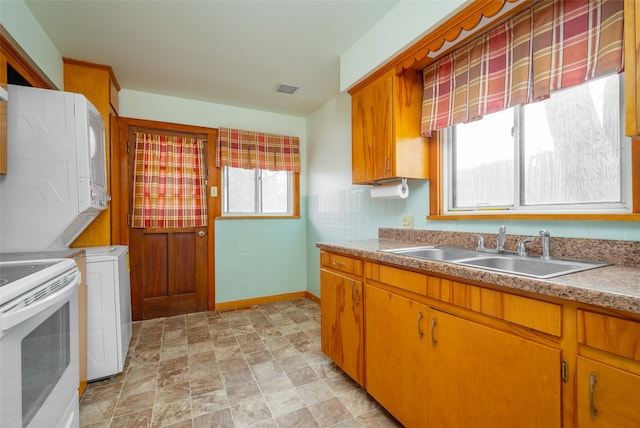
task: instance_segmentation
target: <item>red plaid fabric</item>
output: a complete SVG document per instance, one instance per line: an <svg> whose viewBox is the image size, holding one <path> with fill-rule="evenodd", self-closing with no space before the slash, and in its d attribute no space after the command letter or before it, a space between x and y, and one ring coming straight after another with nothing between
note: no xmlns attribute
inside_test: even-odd
<svg viewBox="0 0 640 428"><path fill-rule="evenodd" d="M295 137L225 128L220 128L218 134L218 140L216 154L216 163L218 167L226 166L245 169L259 169L275 171L287 171L300 172L299 138Z"/></svg>
<svg viewBox="0 0 640 428"><path fill-rule="evenodd" d="M133 228L179 228L202 227L207 225L206 174L205 170L206 160L204 154L204 140L199 139L135 132L136 142L134 157L133 202L131 219Z"/></svg>
<svg viewBox="0 0 640 428"><path fill-rule="evenodd" d="M623 71L623 0L541 0L526 10L427 67L423 71L424 84L421 131L424 136L429 136L431 131L478 119L487 114L549 97L553 91L583 83L589 79L615 71Z"/></svg>

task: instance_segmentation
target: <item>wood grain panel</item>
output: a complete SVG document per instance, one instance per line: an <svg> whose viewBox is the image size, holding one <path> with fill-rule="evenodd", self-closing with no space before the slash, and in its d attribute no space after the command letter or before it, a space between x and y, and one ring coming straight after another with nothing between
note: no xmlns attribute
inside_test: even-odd
<svg viewBox="0 0 640 428"><path fill-rule="evenodd" d="M327 268L337 270L359 276L363 276L363 260L341 255L324 252L321 252L321 265Z"/></svg>
<svg viewBox="0 0 640 428"><path fill-rule="evenodd" d="M366 379L367 391L406 427L447 426L445 425L429 425L426 402L430 399L427 389L427 384L431 371L441 369L435 366L429 366L427 359L429 350L427 307L421 304L373 286L365 285L365 331Z"/></svg>
<svg viewBox="0 0 640 428"><path fill-rule="evenodd" d="M640 322L633 321L588 311L582 310L577 310L578 338L578 343L615 354L624 357L640 361Z"/></svg>
<svg viewBox="0 0 640 428"><path fill-rule="evenodd" d="M168 260L168 249L169 251L168 235L163 233L144 233L144 266L149 267L144 270L143 287L143 292L142 294L144 298L165 297L169 295Z"/></svg>
<svg viewBox="0 0 640 428"><path fill-rule="evenodd" d="M362 282L322 269L321 274L321 294L322 298L321 307L321 341L322 351L328 356L362 387L365 383L364 372L365 363L364 359L363 314L363 286Z"/></svg>
<svg viewBox="0 0 640 428"><path fill-rule="evenodd" d="M582 428L591 427L640 427L640 417L640 376L578 356L577 361L577 398L578 426ZM595 381L591 392L591 379L592 375ZM592 415L592 406L596 412Z"/></svg>
<svg viewBox="0 0 640 428"><path fill-rule="evenodd" d="M562 309L560 305L498 291L469 284L429 276L426 295L431 298L506 321L559 337L563 334L561 325Z"/></svg>
<svg viewBox="0 0 640 428"><path fill-rule="evenodd" d="M372 263L366 263L366 275L367 279L425 296L427 293L427 275L389 266Z"/></svg>
<svg viewBox="0 0 640 428"><path fill-rule="evenodd" d="M194 293L196 292L196 255L194 251L197 237L193 232L188 233L174 233L171 251L174 254L168 258L174 261L175 265L174 269L175 273L175 278L172 282L175 288L172 294L176 295Z"/></svg>
<svg viewBox="0 0 640 428"><path fill-rule="evenodd" d="M548 428L561 427L561 385L560 372L561 350L553 348L523 339L517 336L475 323L440 311L430 310L427 321L434 329L428 333L429 350L427 354L428 367L433 368L428 379L428 388L424 402L428 409L428 424L413 426L495 428L499 427Z"/></svg>

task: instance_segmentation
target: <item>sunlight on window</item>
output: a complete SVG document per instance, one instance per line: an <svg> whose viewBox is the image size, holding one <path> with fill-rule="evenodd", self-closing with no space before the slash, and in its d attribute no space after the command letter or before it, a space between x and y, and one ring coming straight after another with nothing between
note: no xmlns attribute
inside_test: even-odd
<svg viewBox="0 0 640 428"><path fill-rule="evenodd" d="M622 132L621 75L612 75L554 93L549 99L489 115L476 122L456 126L449 134L447 187L449 191L449 208L471 210L486 208L533 209L590 209L629 209L628 196L625 192L625 173L629 168L621 154L629 142Z"/></svg>

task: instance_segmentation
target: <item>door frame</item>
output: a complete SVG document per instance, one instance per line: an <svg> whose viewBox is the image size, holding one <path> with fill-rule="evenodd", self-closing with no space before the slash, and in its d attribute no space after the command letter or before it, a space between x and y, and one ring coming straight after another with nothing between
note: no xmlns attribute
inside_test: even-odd
<svg viewBox="0 0 640 428"><path fill-rule="evenodd" d="M112 150L112 165L117 165L117 177L112 175L112 181L118 180L118 192L112 196L117 199L118 209L112 213L112 227L116 229L113 235L112 244L129 245L129 230L128 219L130 199L129 188L130 173L128 161L128 140L129 128L152 128L169 132L180 132L207 135L207 165L208 175L207 194L212 186L220 189L220 174L215 162L216 153L215 146L218 135L218 129L198 126L120 117L118 121L119 128L117 150ZM208 310L215 310L215 219L220 216L221 208L220 198L208 196L207 242L208 252L207 268L208 300Z"/></svg>

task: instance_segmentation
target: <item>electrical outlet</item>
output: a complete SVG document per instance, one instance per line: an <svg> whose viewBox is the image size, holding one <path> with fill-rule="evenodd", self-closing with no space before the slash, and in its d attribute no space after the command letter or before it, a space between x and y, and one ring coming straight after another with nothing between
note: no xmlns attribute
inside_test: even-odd
<svg viewBox="0 0 640 428"><path fill-rule="evenodd" d="M211 186L210 189L210 196L215 198L216 197L218 196L218 188L215 186Z"/></svg>
<svg viewBox="0 0 640 428"><path fill-rule="evenodd" d="M403 215L401 216L402 228L410 229L413 229L413 216L411 215Z"/></svg>

